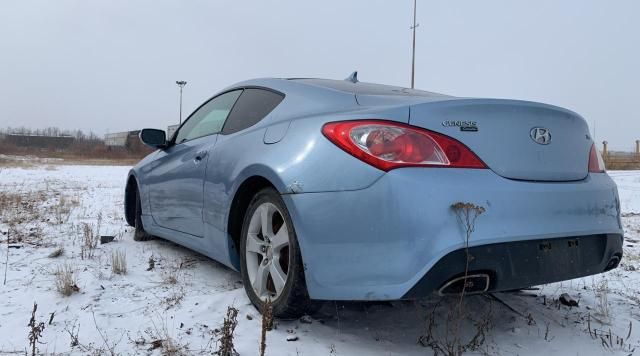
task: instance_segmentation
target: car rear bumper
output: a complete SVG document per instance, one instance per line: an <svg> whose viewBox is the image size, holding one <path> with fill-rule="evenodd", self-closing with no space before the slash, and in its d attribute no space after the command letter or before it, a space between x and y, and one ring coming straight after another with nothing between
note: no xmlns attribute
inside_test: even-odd
<svg viewBox="0 0 640 356"><path fill-rule="evenodd" d="M305 263L307 287L311 298L335 300L389 300L420 296L440 288L439 283L457 275L460 271L455 264L438 278L430 277L434 272L451 263L465 246L464 231L450 205L459 202L469 202L483 207L487 210L477 218L474 231L467 245L483 258L474 260L478 268L485 266L493 268L496 278L489 287L498 290L518 288L598 273L604 270L600 265L609 261L609 254L619 252L609 241L599 257L592 251L590 235L600 235L600 239L615 241L615 234L621 242L622 231L619 216L619 201L615 184L606 174L590 174L587 179L575 182L533 182L509 180L499 176L490 170L404 168L388 172L366 189L336 192L289 194L283 196L292 217ZM508 266L509 262L530 255L533 260L540 253L534 247L547 242L562 244L561 239L579 238L582 245L571 252L578 256L569 261L561 257L547 258L540 262L552 269L572 267L567 274L552 275L537 279L523 275L523 266ZM490 253L492 247L501 246L499 254Z"/></svg>
<svg viewBox="0 0 640 356"><path fill-rule="evenodd" d="M622 236L617 234L595 235L501 243L477 246L466 249L460 249L449 253L438 261L402 298L406 299L419 298L435 292L442 294L458 294L462 289L462 283L466 282L465 293L505 291L519 289L541 284L577 278L604 272L617 267L622 256ZM469 265L465 265L469 255Z"/></svg>

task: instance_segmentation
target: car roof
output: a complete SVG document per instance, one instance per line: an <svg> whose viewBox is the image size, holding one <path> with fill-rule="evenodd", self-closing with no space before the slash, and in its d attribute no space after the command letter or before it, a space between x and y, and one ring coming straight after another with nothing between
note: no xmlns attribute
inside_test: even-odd
<svg viewBox="0 0 640 356"><path fill-rule="evenodd" d="M362 96L378 96L395 97L399 99L402 97L409 99L412 97L416 99L422 98L428 100L452 98L452 96L421 90L388 85L364 82L354 82L347 80L339 80L316 78L256 78L237 83L224 90L227 90L239 87L254 86L262 86L287 93L293 90L300 90L302 86L314 92L322 91L327 92L332 92L339 95Z"/></svg>
<svg viewBox="0 0 640 356"><path fill-rule="evenodd" d="M309 85L343 92L358 95L373 95L396 96L409 96L432 97L446 97L446 95L432 92L395 86L363 82L354 82L347 80L338 80L315 78L288 78L287 80L302 83Z"/></svg>

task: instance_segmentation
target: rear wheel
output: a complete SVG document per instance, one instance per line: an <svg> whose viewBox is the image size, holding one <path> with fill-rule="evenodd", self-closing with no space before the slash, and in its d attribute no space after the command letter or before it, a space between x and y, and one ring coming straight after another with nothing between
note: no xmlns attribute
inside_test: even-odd
<svg viewBox="0 0 640 356"><path fill-rule="evenodd" d="M295 318L317 311L320 304L309 299L307 291L301 254L292 222L285 205L277 191L271 188L266 188L257 193L250 203L244 218L241 239L241 270L244 286L249 298L256 308L263 312L267 301L271 301L274 315L283 318Z"/></svg>
<svg viewBox="0 0 640 356"><path fill-rule="evenodd" d="M135 241L146 241L154 238L153 236L147 233L144 229L141 217L142 213L141 201L139 191L136 189L135 193L136 197L135 206L135 226L134 237L133 237Z"/></svg>

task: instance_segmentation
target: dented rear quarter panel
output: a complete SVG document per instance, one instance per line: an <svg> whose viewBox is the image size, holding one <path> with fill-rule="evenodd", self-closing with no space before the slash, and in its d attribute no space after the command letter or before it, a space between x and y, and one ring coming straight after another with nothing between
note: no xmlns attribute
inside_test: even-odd
<svg viewBox="0 0 640 356"><path fill-rule="evenodd" d="M619 201L615 184L607 174L591 174L583 181L546 183L517 181L504 178L487 169L401 168L387 173L368 188L359 191L287 195L285 200L296 225L296 229L307 267L307 282L310 296L320 299L400 299L439 260L448 253L465 247L465 235L451 207L456 202L470 202L486 209L478 218L468 246L473 246L497 243L610 233L622 234L619 217Z"/></svg>

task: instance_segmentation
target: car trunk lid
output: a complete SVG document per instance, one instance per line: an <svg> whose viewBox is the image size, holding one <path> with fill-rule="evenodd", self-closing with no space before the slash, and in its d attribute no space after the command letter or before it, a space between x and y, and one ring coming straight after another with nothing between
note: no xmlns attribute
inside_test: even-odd
<svg viewBox="0 0 640 356"><path fill-rule="evenodd" d="M588 173L588 158L592 142L586 122L578 115L568 110L544 104L523 101L492 99L463 99L447 98L442 100L410 104L410 124L445 134L462 142L478 155L494 172L506 178L521 180L542 181L572 181L585 179Z"/></svg>

